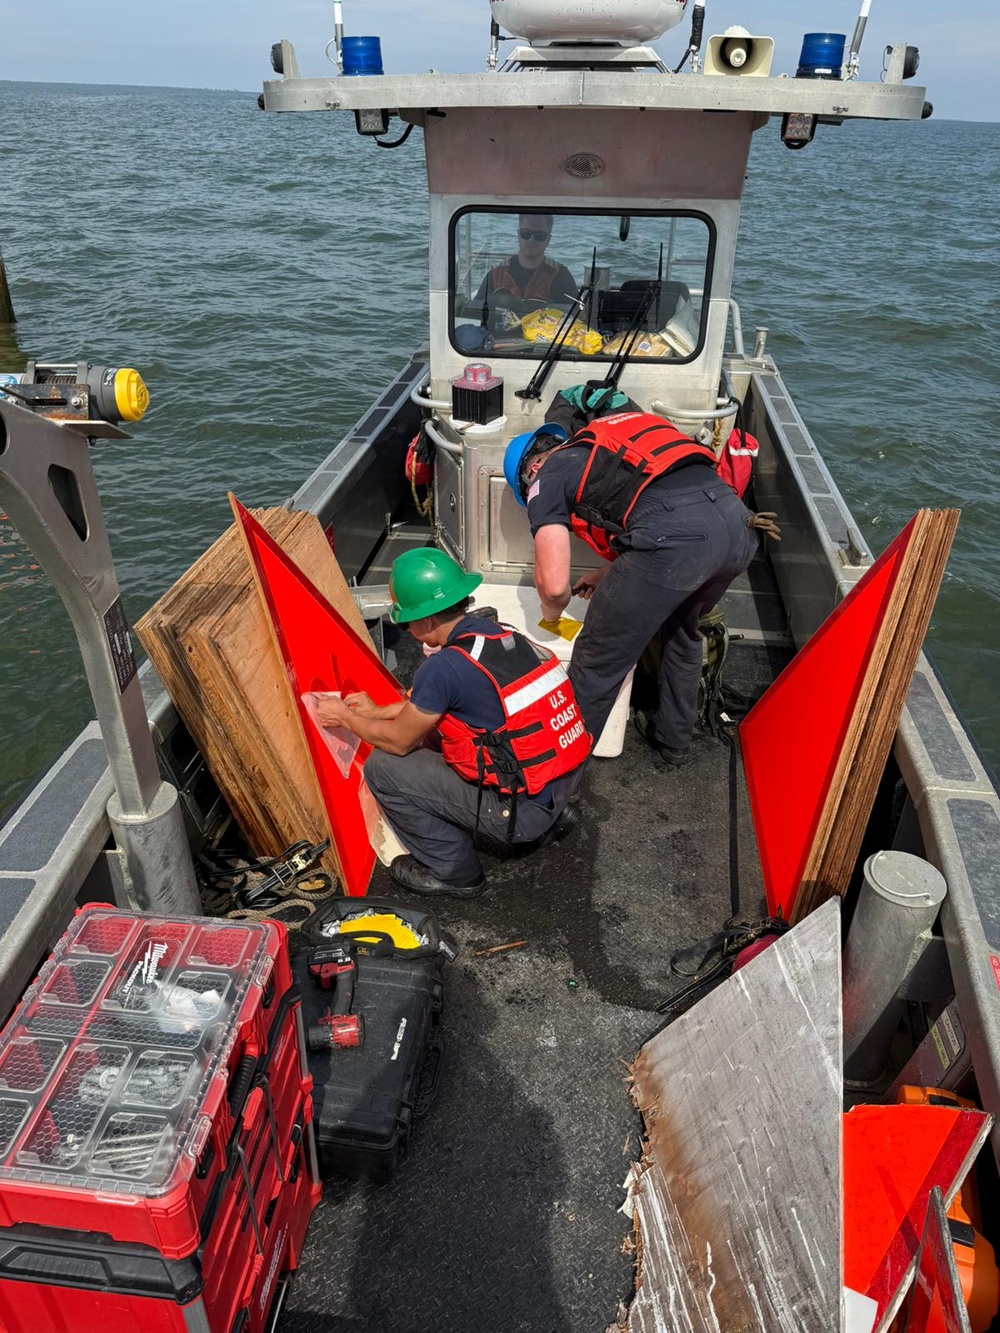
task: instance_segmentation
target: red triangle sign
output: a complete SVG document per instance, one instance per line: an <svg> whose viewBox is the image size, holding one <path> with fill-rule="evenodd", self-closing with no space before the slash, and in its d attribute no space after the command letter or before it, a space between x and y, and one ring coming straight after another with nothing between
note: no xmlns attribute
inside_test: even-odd
<svg viewBox="0 0 1000 1333"><path fill-rule="evenodd" d="M887 604L898 575L900 563L914 525L912 521L825 620L740 724L739 734L769 913L789 917Z"/></svg>
<svg viewBox="0 0 1000 1333"><path fill-rule="evenodd" d="M989 1131L993 1118L982 1111L929 1105L856 1106L843 1117L844 1284L876 1301L881 1319L887 1309L898 1308L918 1253L932 1188L939 1187L947 1207L959 1189Z"/></svg>
<svg viewBox="0 0 1000 1333"><path fill-rule="evenodd" d="M345 774L308 713L302 696L310 692L363 690L379 705L403 698L401 686L376 655L237 499L229 496L286 671L327 814L331 836L341 867L344 891L349 895L365 894L375 861L361 805L362 766L372 747L361 742Z"/></svg>

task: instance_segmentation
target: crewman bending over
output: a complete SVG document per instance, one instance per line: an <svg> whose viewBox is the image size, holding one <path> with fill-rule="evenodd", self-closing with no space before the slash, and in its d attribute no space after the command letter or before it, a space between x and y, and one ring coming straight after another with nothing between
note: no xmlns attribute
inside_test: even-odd
<svg viewBox="0 0 1000 1333"><path fill-rule="evenodd" d="M574 593L592 601L575 643L568 673L585 722L595 739L599 738L624 680L648 643L659 633L662 649L657 710L652 716L636 711L636 726L645 739L673 767L688 760L696 718L703 646L697 622L750 562L758 544L755 528L778 530L767 515L753 515L715 471L715 452L683 435L662 417L638 412L625 412L597 419L568 439L558 425L547 425L513 438L506 451L503 470L520 504L526 505L534 543L536 584L544 620L557 621ZM571 534L576 534L609 563L570 584Z"/></svg>
<svg viewBox="0 0 1000 1333"><path fill-rule="evenodd" d="M391 619L428 647L439 650L418 666L408 700L377 707L364 692L319 702L320 722L347 728L373 747L363 773L389 824L412 853L395 859L389 871L397 884L418 894L473 898L487 885L472 836L478 830L497 842L548 845L566 835L576 822L574 798L591 745L564 668L551 654L522 635L487 618L468 614L471 597L482 576L468 574L441 550L424 548L403 553L393 564L390 575Z"/></svg>

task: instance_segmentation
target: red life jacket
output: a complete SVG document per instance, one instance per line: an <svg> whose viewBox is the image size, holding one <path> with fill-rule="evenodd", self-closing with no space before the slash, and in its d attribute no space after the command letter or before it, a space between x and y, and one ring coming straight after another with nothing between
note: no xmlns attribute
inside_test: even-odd
<svg viewBox="0 0 1000 1333"><path fill-rule="evenodd" d="M715 468L715 452L683 434L664 418L646 413L625 412L597 419L557 449L589 443L591 449L577 492L570 517L571 530L606 560L614 560L617 554L611 545L611 539L625 532L629 517L639 496L653 480L687 465L706 463Z"/></svg>
<svg viewBox="0 0 1000 1333"><path fill-rule="evenodd" d="M497 691L504 713L504 724L494 731L476 728L447 713L438 722L444 760L465 779L499 789L503 795L536 794L551 781L572 771L587 758L593 742L583 722L564 668L550 652L515 631L505 628L493 633L464 633L444 649L460 652L487 676ZM459 640L469 641L468 649Z"/></svg>
<svg viewBox="0 0 1000 1333"><path fill-rule="evenodd" d="M520 298L542 300L549 299L559 266L551 261L543 260L542 264L532 272L528 282L523 289L518 287L508 265L504 264L495 266L489 271L489 291L505 290Z"/></svg>

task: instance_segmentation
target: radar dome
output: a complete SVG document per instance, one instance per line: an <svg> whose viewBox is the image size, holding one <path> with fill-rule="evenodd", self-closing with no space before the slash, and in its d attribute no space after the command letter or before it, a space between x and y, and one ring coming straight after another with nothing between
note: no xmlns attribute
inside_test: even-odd
<svg viewBox="0 0 1000 1333"><path fill-rule="evenodd" d="M617 42L639 43L656 39L683 19L687 0L614 0L614 4L603 0L489 0L493 19L510 34L522 37L535 45L557 42Z"/></svg>

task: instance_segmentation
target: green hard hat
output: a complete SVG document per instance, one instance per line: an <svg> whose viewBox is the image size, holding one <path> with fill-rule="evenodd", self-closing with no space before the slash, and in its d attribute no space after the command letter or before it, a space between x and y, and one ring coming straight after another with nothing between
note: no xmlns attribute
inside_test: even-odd
<svg viewBox="0 0 1000 1333"><path fill-rule="evenodd" d="M393 604L390 614L393 623L400 624L424 618L454 606L472 593L483 582L480 574L467 574L446 552L430 547L405 551L394 561L390 571L389 588Z"/></svg>

